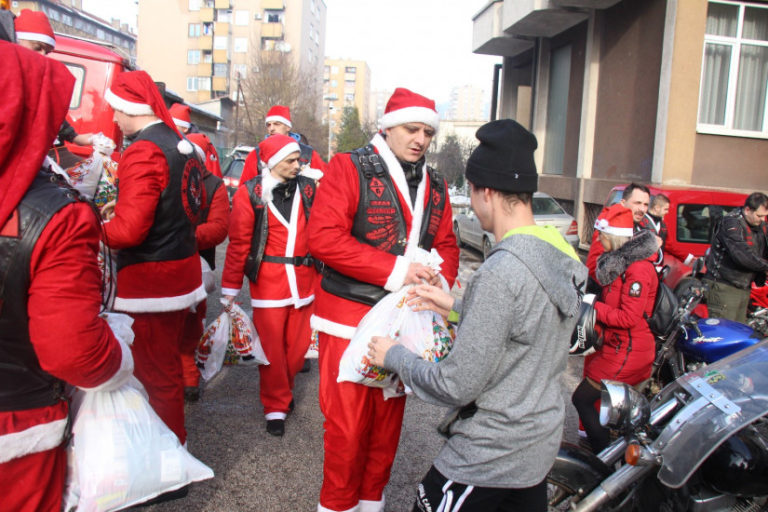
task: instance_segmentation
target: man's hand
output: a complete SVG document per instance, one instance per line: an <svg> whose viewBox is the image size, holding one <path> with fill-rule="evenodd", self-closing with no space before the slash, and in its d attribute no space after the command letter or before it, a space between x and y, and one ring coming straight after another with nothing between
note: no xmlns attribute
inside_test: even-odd
<svg viewBox="0 0 768 512"><path fill-rule="evenodd" d="M106 221L111 219L114 215L114 209L116 204L116 200L114 199L103 205L100 211L102 219Z"/></svg>
<svg viewBox="0 0 768 512"><path fill-rule="evenodd" d="M368 356L373 365L383 367L386 355L389 349L397 343L392 338L388 337L373 336L368 345L369 349Z"/></svg>
<svg viewBox="0 0 768 512"><path fill-rule="evenodd" d="M413 262L409 264L409 265L405 280L405 284L421 284L423 280L430 284L440 284L439 276L429 267L419 263ZM436 279L437 283L434 283Z"/></svg>
<svg viewBox="0 0 768 512"><path fill-rule="evenodd" d="M413 311L422 311L429 310L437 313L444 317L448 316L456 299L436 286L422 284L412 288L408 293L409 297L407 302Z"/></svg>

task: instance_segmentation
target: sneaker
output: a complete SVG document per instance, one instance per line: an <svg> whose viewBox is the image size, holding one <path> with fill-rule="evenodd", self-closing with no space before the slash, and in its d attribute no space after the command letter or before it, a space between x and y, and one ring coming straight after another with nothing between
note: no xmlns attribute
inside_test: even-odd
<svg viewBox="0 0 768 512"><path fill-rule="evenodd" d="M310 360L305 358L303 366L299 372L300 373L306 373L310 372L311 366Z"/></svg>
<svg viewBox="0 0 768 512"><path fill-rule="evenodd" d="M200 398L200 391L199 387L194 386L184 387L184 396L185 402L197 402Z"/></svg>
<svg viewBox="0 0 768 512"><path fill-rule="evenodd" d="M272 420L267 420L266 425L266 431L273 436L282 437L285 431L285 419L274 419Z"/></svg>

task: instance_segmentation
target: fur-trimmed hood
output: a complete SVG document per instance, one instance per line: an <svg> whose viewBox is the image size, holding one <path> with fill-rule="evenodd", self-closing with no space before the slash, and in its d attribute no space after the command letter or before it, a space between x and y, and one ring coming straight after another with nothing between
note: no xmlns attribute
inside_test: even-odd
<svg viewBox="0 0 768 512"><path fill-rule="evenodd" d="M658 250L658 246L655 234L650 231L643 230L618 249L605 253L598 258L595 272L598 282L602 285L606 285L612 282L626 271L630 264L639 261L647 259L654 255Z"/></svg>

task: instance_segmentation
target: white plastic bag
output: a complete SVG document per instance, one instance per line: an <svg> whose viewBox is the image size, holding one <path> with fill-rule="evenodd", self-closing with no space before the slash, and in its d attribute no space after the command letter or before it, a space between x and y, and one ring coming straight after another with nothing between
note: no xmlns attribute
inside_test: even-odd
<svg viewBox="0 0 768 512"><path fill-rule="evenodd" d="M230 309L224 311L229 315L230 323L229 342L239 356L238 364L253 365L268 365L269 363L261 345L258 333L251 320L242 308L233 303Z"/></svg>
<svg viewBox="0 0 768 512"><path fill-rule="evenodd" d="M68 454L70 470L64 497L64 511L75 509L79 512L118 510L146 501L166 492L172 491L193 482L213 478L213 471L190 454L179 442L178 438L163 422L149 404L145 390L138 380L132 379L114 391L76 391L72 406L74 412L73 437L68 447Z"/></svg>
<svg viewBox="0 0 768 512"><path fill-rule="evenodd" d="M305 355L305 359L319 359L319 334L317 330L313 329L311 335L311 339L310 344L307 351Z"/></svg>
<svg viewBox="0 0 768 512"><path fill-rule="evenodd" d="M377 366L372 365L368 357L368 344L373 336L388 336L428 361L437 362L447 355L452 345L454 334L440 315L430 311L414 311L406 304L407 294L412 285L389 294L380 301L363 317L341 359L337 382L348 381L386 389L385 397L400 396L406 391L396 374Z"/></svg>
<svg viewBox="0 0 768 512"><path fill-rule="evenodd" d="M198 344L196 351L196 363L200 371L201 376L205 381L209 381L221 370L229 341L230 321L228 314L223 311L205 330Z"/></svg>
<svg viewBox="0 0 768 512"><path fill-rule="evenodd" d="M117 165L110 157L116 146L114 142L105 135L99 133L92 136L94 150L91 156L69 168L66 171L71 185L89 199L100 209L106 204L117 197Z"/></svg>

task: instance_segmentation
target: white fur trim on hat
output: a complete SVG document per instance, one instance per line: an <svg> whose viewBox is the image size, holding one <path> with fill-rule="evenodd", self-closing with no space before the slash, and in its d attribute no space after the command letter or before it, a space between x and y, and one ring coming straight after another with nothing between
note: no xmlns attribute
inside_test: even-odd
<svg viewBox="0 0 768 512"><path fill-rule="evenodd" d="M629 237L631 238L633 235L633 228L626 227L626 228L615 227L610 225L607 219L599 218L595 221L594 228L607 234L611 234L616 236Z"/></svg>
<svg viewBox="0 0 768 512"><path fill-rule="evenodd" d="M45 34L34 32L16 32L16 36L17 40L28 40L41 42L49 45L55 48L55 39Z"/></svg>
<svg viewBox="0 0 768 512"><path fill-rule="evenodd" d="M276 115L270 115L272 116L267 116L265 120L265 124L271 121L275 121L280 122L288 126L288 128L292 128L292 124L290 120L284 117Z"/></svg>
<svg viewBox="0 0 768 512"><path fill-rule="evenodd" d="M150 105L148 104L132 102L124 99L118 96L108 88L105 93L104 97L113 109L117 110L126 114L135 116L142 115L155 115Z"/></svg>
<svg viewBox="0 0 768 512"><path fill-rule="evenodd" d="M267 163L267 167L271 169L273 168L290 154L296 152L300 152L300 148L299 144L295 142L292 142L285 145L272 156Z"/></svg>
<svg viewBox="0 0 768 512"><path fill-rule="evenodd" d="M384 114L380 120L380 124L381 130L408 123L417 122L421 122L428 125L437 130L439 125L439 116L437 112L427 107L407 107Z"/></svg>
<svg viewBox="0 0 768 512"><path fill-rule="evenodd" d="M173 122L178 126L184 128L189 128L191 124L187 121L182 120L174 117L172 117Z"/></svg>

